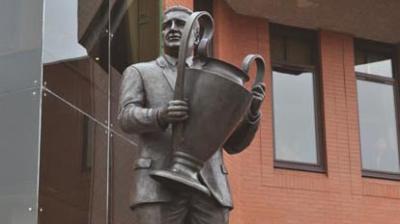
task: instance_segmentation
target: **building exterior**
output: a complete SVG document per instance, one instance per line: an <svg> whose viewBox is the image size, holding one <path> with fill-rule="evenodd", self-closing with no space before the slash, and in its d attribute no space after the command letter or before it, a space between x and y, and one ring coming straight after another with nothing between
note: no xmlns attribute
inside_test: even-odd
<svg viewBox="0 0 400 224"><path fill-rule="evenodd" d="M129 178L135 158L136 146L135 139L123 133L116 122L119 83L123 69L133 63L154 59L160 52L160 14L163 8L178 4L197 10L207 10L213 14L216 28L213 44L214 56L239 66L247 53L259 53L265 58L267 95L262 110L262 123L256 138L248 149L239 155L225 156L235 207L231 214L231 224L290 223L400 223L400 164L399 160L400 102L399 82L400 2L393 0L378 1L266 0L164 0L78 0L74 1L56 0L24 0L3 0L0 9L0 87L0 222L5 224L102 223L121 224L132 223L132 215L128 204Z"/></svg>

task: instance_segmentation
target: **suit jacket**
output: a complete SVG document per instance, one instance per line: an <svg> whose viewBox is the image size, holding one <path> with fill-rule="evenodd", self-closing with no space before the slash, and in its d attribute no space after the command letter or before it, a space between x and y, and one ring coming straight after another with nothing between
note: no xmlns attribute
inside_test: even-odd
<svg viewBox="0 0 400 224"><path fill-rule="evenodd" d="M125 132L137 135L139 155L134 164L134 171L130 196L131 208L143 203L168 202L174 195L166 188L149 176L149 172L154 169L160 169L168 166L169 157L172 153L172 145L171 138L172 134L171 125L167 127L162 127L157 120L159 109L167 104L173 97L176 75L176 66L171 63L164 55L153 61L131 65L124 72L120 92L120 108L118 117L121 127ZM222 206L232 208L232 201L229 187L227 179L227 172L223 163L222 152L220 148L204 165L200 173L202 179L210 191L212 195ZM259 122L259 115L254 117L245 118L224 145L224 149L229 153L238 153L247 147L253 138L257 130Z"/></svg>

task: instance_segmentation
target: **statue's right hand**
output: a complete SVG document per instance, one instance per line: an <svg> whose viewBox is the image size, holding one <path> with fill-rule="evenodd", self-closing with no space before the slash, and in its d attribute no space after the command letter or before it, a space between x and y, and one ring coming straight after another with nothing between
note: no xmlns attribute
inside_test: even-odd
<svg viewBox="0 0 400 224"><path fill-rule="evenodd" d="M171 100L173 101L169 101L168 105L160 109L159 116L159 120L161 124L175 123L184 121L184 120L188 119L189 115L188 113L189 111L189 107L188 102L181 100Z"/></svg>

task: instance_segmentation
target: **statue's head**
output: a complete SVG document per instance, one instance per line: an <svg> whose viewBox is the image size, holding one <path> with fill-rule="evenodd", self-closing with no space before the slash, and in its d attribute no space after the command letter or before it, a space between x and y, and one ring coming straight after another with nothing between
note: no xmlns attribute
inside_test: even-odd
<svg viewBox="0 0 400 224"><path fill-rule="evenodd" d="M192 10L182 6L174 6L165 10L164 13L162 25L162 35L164 46L164 52L172 56L177 57L178 55L179 49L184 27L187 20L192 13ZM191 36L194 40L196 37Z"/></svg>

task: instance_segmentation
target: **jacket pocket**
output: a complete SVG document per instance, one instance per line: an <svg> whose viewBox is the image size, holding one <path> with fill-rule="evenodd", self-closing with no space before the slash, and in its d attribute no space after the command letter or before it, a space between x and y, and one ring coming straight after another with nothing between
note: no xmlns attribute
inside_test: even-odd
<svg viewBox="0 0 400 224"><path fill-rule="evenodd" d="M151 168L152 164L152 159L150 158L140 158L136 160L135 160L134 164L134 168L135 170L140 169L147 169Z"/></svg>

